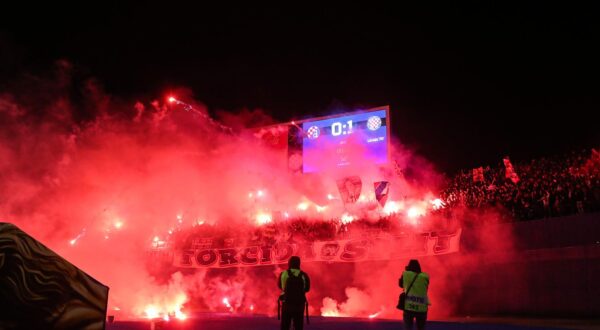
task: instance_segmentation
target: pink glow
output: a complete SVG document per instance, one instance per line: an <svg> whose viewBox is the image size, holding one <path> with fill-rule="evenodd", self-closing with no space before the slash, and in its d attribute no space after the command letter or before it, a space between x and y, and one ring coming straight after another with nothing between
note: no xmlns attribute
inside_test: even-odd
<svg viewBox="0 0 600 330"><path fill-rule="evenodd" d="M272 120L257 110L231 116L240 130L234 134L224 133L206 120L184 112L170 112L168 104L178 102L173 95L159 101L149 100L118 102L98 89L92 89L84 102L70 102L71 87L57 80L63 76L45 82L55 98L44 100L28 89L14 93L29 97L28 103L17 103L12 95L0 93L0 170L5 176L0 187L0 220L14 223L71 262L110 287L109 307L122 313L121 318L184 319L190 314L188 305L207 311L252 311L258 313L273 313L278 292L275 283L281 266L231 269L227 272L183 271L165 266L154 272L149 270L146 253L167 250L172 239L185 231L220 225L231 230L231 237L243 229L246 235L261 226L276 225L302 218L310 222L333 222L350 225L361 219L372 225L382 217L392 215L395 224L406 230L420 231L430 218L430 201L439 177L431 165L397 143L391 156L403 167L412 167L424 180L411 182L395 174L382 174L382 168L360 164L339 173L331 168L311 179L287 172L287 156L266 146L243 128L271 124ZM332 265L303 262L303 268L314 277L315 286L309 297L314 312L326 316L352 316L369 317L381 306L387 306L398 297L397 280L407 260L390 260L365 268L363 263L355 263L341 279L323 276ZM365 195L359 203L343 204L337 192L336 177L361 174ZM373 182L384 179L391 181L389 201L383 208L369 195ZM435 288L444 288L444 275L451 271L431 260L424 268L434 273ZM83 109L74 108L79 103L90 104L89 112L98 115L84 122L75 120ZM484 237L495 246L511 239L490 234ZM433 289L432 298L438 306L452 305L457 302L438 303L441 289ZM373 317L401 317L386 309ZM178 91L178 97L193 101L190 92ZM272 240L280 239L286 233L278 228ZM208 113L199 101L193 107ZM435 308L432 315L445 313ZM382 276L372 281L374 272ZM257 123L256 117L267 119ZM27 154L21 150L37 150Z"/></svg>

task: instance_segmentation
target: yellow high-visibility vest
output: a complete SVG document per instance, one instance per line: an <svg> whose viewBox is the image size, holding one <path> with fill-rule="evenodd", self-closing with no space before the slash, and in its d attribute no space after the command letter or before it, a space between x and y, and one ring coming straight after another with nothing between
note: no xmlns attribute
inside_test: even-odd
<svg viewBox="0 0 600 330"><path fill-rule="evenodd" d="M281 277L281 286L283 292L285 289L286 282L289 276L288 270L286 270L282 272ZM295 276L299 276L300 272L300 270L298 269L290 269L294 277ZM302 281L303 279L304 286L306 286L306 281L303 275L302 277Z"/></svg>
<svg viewBox="0 0 600 330"><path fill-rule="evenodd" d="M416 279L410 290L406 296L405 310L417 312L427 312L429 303L429 300L427 294L429 282L429 276L427 273L421 272ZM403 279L403 287L405 292L411 284L417 273L410 271L404 271L402 275Z"/></svg>

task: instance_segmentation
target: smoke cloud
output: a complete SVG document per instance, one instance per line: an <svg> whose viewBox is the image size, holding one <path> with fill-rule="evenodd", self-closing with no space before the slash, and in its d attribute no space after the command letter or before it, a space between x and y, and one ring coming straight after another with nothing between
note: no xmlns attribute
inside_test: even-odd
<svg viewBox="0 0 600 330"><path fill-rule="evenodd" d="M184 89L177 96L186 99L198 112L188 112L163 100L119 100L105 93L99 83L92 79L78 79L70 62L59 61L50 73L26 76L0 95L0 220L14 223L89 274L110 287L109 313L127 317L150 317L196 309L209 311L275 313L277 274L284 268L275 266L218 270L174 270L167 268L153 273L147 262L148 251L155 241L162 241L175 231L201 224L214 225L236 232L270 221L273 214L285 212L298 217L325 219L339 218L344 213L375 221L380 217L372 192L360 206L344 208L339 199L327 200L324 196L338 196L335 180L342 176L359 173L365 185L384 179L391 181L390 212L404 212L413 207L417 213L408 228L415 231L432 229L445 221L424 216L428 201L433 198L442 178L431 165L396 142L392 155L404 174L359 163L340 172L331 168L319 174L302 177L290 173L282 163L281 153L268 147L244 128L272 124L272 119L257 110L221 114L221 123L239 133L233 134L207 119L208 110ZM400 317L393 308L400 292L397 282L407 260L348 264L304 263L303 267L313 278L313 291L309 294L311 312L331 316ZM456 268L476 262L464 256L423 258L423 268L432 275L431 292L433 317L451 314L453 302L447 293L460 286L452 275ZM488 232L485 247L510 246L511 238ZM453 226L472 215L459 215ZM300 215L301 203L307 207Z"/></svg>

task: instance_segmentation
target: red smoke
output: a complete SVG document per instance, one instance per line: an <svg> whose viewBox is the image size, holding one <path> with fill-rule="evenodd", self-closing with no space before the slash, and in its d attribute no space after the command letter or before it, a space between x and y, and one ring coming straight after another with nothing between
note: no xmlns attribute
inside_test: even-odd
<svg viewBox="0 0 600 330"><path fill-rule="evenodd" d="M100 281L110 286L109 313L127 317L160 316L168 313L181 316L185 307L216 311L275 313L277 267L176 272L165 278L154 278L147 269L146 253L153 243L164 240L175 230L200 223L215 224L226 228L269 223L277 211L292 217L328 219L344 215L347 222L359 217L376 219L379 215L374 197L366 193L360 205L346 209L339 203L333 168L326 175L298 178L280 166L280 154L264 146L250 133L230 134L201 116L178 109L173 101L131 102L112 99L92 80L79 85L72 77L72 67L62 61L49 77L29 77L14 85L12 93L0 94L0 220L14 223ZM306 263L302 266L313 277L314 289L309 295L312 313L346 316L399 317L393 307L398 294L397 280L407 260L396 261L337 265ZM424 216L440 178L428 163L396 144L393 156L401 167L412 169L413 181L366 164L344 170L339 176L360 173L363 182L371 183L387 176L392 183L386 212L406 212L411 225L423 230ZM445 288L453 286L450 266L467 263L467 259L447 261L442 257L422 259L424 270L432 274L431 295L433 316L447 315L448 305L456 303L444 297ZM255 112L245 112L248 116L224 116L226 123L236 129L256 120ZM317 204L303 187L309 180L311 192L328 200L327 205ZM193 104L195 109L205 114L207 110L200 104Z"/></svg>

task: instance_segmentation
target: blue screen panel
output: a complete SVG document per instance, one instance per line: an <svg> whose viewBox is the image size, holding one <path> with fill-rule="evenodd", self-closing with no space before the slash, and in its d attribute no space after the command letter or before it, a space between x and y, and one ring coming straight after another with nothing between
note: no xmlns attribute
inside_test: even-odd
<svg viewBox="0 0 600 330"><path fill-rule="evenodd" d="M311 120L301 123L304 134L302 143L303 149L303 172L308 173L348 166L356 162L367 162L377 164L387 163L388 159L388 119L386 110L376 110L374 111L345 115L319 120Z"/></svg>

